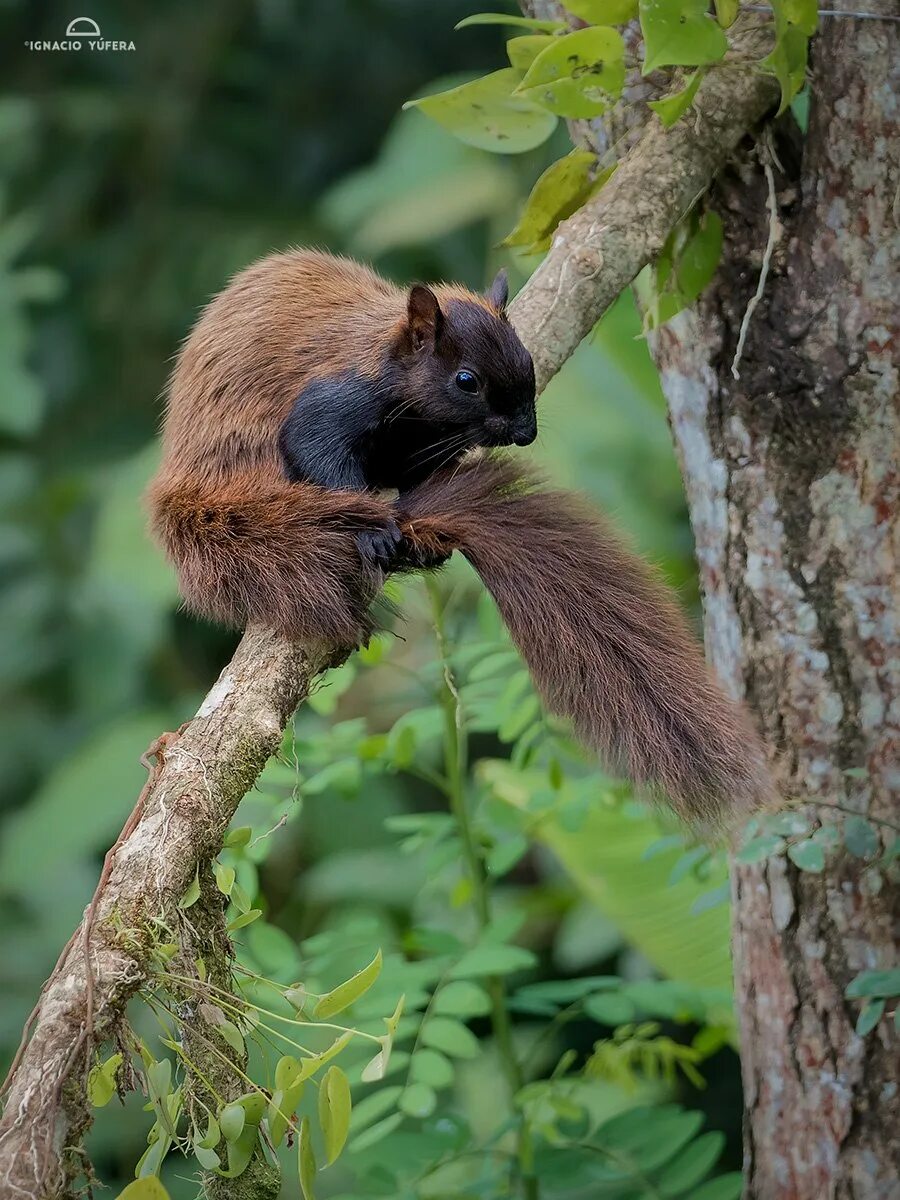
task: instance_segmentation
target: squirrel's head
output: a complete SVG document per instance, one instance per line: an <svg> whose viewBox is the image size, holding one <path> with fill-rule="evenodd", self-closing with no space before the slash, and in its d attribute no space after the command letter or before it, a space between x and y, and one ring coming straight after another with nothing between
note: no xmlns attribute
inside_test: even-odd
<svg viewBox="0 0 900 1200"><path fill-rule="evenodd" d="M501 270L485 298L455 287L439 287L436 291L424 285L413 285L408 294L406 319L393 353L399 368L399 406L409 405L410 414L459 434L460 450L475 446L526 445L534 441L537 431L535 403L535 378L532 359L505 316L508 292L506 274Z"/></svg>

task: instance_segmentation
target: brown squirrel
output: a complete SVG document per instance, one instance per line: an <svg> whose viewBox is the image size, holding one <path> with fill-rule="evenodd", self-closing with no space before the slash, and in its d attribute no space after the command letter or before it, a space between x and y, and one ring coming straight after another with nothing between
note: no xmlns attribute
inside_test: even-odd
<svg viewBox="0 0 900 1200"><path fill-rule="evenodd" d="M531 443L536 436L534 369L529 355L506 318L507 284L502 271L485 297L453 284L399 289L359 263L300 249L271 256L243 271L208 305L182 349L172 378L164 427L162 465L148 492L153 529L175 565L186 604L199 613L235 627L258 621L291 635L358 645L371 631L367 605L389 571L438 567L458 548L472 564L495 600L549 710L571 719L578 736L636 782L663 793L682 816L715 822L763 803L770 787L763 749L744 711L720 692L677 606L647 567L628 552L598 518L564 493L543 491L506 458L465 456L472 448ZM378 493L397 488L395 501Z"/></svg>

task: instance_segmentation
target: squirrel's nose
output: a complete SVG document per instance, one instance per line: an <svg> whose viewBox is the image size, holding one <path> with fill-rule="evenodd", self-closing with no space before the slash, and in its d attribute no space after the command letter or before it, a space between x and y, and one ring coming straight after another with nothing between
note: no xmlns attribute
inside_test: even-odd
<svg viewBox="0 0 900 1200"><path fill-rule="evenodd" d="M517 419L513 428L513 440L516 445L524 446L531 444L535 440L537 433L537 428L536 415L532 413L526 417Z"/></svg>

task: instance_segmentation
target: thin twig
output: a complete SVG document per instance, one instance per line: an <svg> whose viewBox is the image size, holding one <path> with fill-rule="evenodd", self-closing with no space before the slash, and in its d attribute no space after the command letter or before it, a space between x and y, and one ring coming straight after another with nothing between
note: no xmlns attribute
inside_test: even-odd
<svg viewBox="0 0 900 1200"><path fill-rule="evenodd" d="M780 229L777 208L777 198L773 171L769 162L765 158L763 166L768 185L769 228L767 241L756 291L749 301L741 323L738 341L731 367L731 374L735 380L740 380L739 366L752 316L763 295L773 253Z"/></svg>

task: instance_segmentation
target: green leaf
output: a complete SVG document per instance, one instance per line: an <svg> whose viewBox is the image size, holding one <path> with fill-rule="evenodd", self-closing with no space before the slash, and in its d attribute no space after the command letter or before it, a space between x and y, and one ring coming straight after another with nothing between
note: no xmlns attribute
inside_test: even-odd
<svg viewBox="0 0 900 1200"><path fill-rule="evenodd" d="M816 33L818 27L819 15L817 0L782 0L782 3L773 5L777 14L780 10L785 21L789 24L796 27L807 36L811 36Z"/></svg>
<svg viewBox="0 0 900 1200"><path fill-rule="evenodd" d="M298 1137L298 1171L301 1194L304 1200L315 1200L314 1191L314 1182L317 1171L317 1166L311 1140L310 1122L308 1117L304 1116L301 1120Z"/></svg>
<svg viewBox="0 0 900 1200"><path fill-rule="evenodd" d="M229 922L227 928L229 932L233 932L249 925L262 916L262 910L253 908L248 911L241 914Z"/></svg>
<svg viewBox="0 0 900 1200"><path fill-rule="evenodd" d="M495 13L491 12L470 15L456 24L455 30L460 30L467 27L479 25L503 25L529 29L537 32L552 33L566 28L565 23L561 21L531 18L503 13Z"/></svg>
<svg viewBox="0 0 900 1200"><path fill-rule="evenodd" d="M847 987L845 994L850 999L891 997L900 995L900 968L885 970L866 970L859 974Z"/></svg>
<svg viewBox="0 0 900 1200"><path fill-rule="evenodd" d="M156 1175L152 1175L137 1179L127 1185L119 1194L117 1200L170 1200L169 1193Z"/></svg>
<svg viewBox="0 0 900 1200"><path fill-rule="evenodd" d="M548 46L553 39L548 35L542 34L530 34L509 39L506 44L507 56L512 67L519 71L527 71L538 54ZM502 657L508 661L516 661L517 656L512 656L506 651L502 651L497 657ZM474 671L470 675L470 679L474 681L476 677Z"/></svg>
<svg viewBox="0 0 900 1200"><path fill-rule="evenodd" d="M120 1053L114 1053L103 1063L94 1065L89 1074L87 1088L88 1098L93 1107L104 1107L116 1093L116 1076L124 1056Z"/></svg>
<svg viewBox="0 0 900 1200"><path fill-rule="evenodd" d="M645 58L642 70L644 76L662 66L699 66L715 62L722 59L729 45L721 27L707 14L707 0L640 0L640 18L645 44Z"/></svg>
<svg viewBox="0 0 900 1200"><path fill-rule="evenodd" d="M276 1065L275 1074L275 1083L276 1087L269 1104L269 1134L273 1145L278 1146L285 1134L305 1088L305 1074L304 1065L293 1056L283 1056Z"/></svg>
<svg viewBox="0 0 900 1200"><path fill-rule="evenodd" d="M529 951L519 947L502 944L482 944L467 952L450 972L448 977L455 979L494 975L503 975L532 967L536 961L535 956Z"/></svg>
<svg viewBox="0 0 900 1200"><path fill-rule="evenodd" d="M649 101L648 105L659 117L664 127L668 128L676 123L689 109L696 95L705 73L704 68L698 68L688 78L684 88L657 101Z"/></svg>
<svg viewBox="0 0 900 1200"><path fill-rule="evenodd" d="M327 1164L331 1165L339 1156L346 1141L350 1126L351 1112L351 1095L349 1082L343 1071L334 1064L328 1070L321 1081L318 1100L319 1119L324 1138Z"/></svg>
<svg viewBox="0 0 900 1200"><path fill-rule="evenodd" d="M426 1084L433 1088L439 1089L452 1085L455 1074L452 1062L437 1050L427 1049L418 1050L413 1054L410 1066L410 1077L414 1082Z"/></svg>
<svg viewBox="0 0 900 1200"><path fill-rule="evenodd" d="M814 873L821 873L825 868L825 853L821 844L811 839L804 840L789 846L787 852L788 858L799 868L804 871Z"/></svg>
<svg viewBox="0 0 900 1200"><path fill-rule="evenodd" d="M478 1040L467 1027L459 1021L445 1017L434 1016L427 1019L420 1034L422 1044L442 1052L452 1057L473 1059L479 1056L480 1046Z"/></svg>
<svg viewBox="0 0 900 1200"><path fill-rule="evenodd" d="M632 1000L621 993L612 992L589 996L584 1003L585 1012L598 1022L614 1027L627 1023L633 1019L636 1013L636 1007Z"/></svg>
<svg viewBox="0 0 900 1200"><path fill-rule="evenodd" d="M801 90L805 84L808 55L809 39L798 27L787 25L779 35L775 47L759 64L762 70L775 76L781 87L781 102L777 115L781 115L789 107L792 100Z"/></svg>
<svg viewBox="0 0 900 1200"><path fill-rule="evenodd" d="M485 861L485 866L488 874L495 878L501 877L507 873L519 862L529 849L529 842L523 834L518 834L495 845L488 854Z"/></svg>
<svg viewBox="0 0 900 1200"><path fill-rule="evenodd" d="M358 1153L367 1149L394 1131L403 1121L404 1117L402 1113L398 1112L392 1114L381 1121L371 1126L354 1139L351 1145L351 1153Z"/></svg>
<svg viewBox="0 0 900 1200"><path fill-rule="evenodd" d="M550 112L563 117L592 117L603 113L621 94L625 78L624 43L620 34L609 27L593 26L557 38L535 58L515 92L539 103Z"/></svg>
<svg viewBox="0 0 900 1200"><path fill-rule="evenodd" d="M743 1190L743 1175L739 1172L733 1172L718 1177L705 1183L692 1194L690 1200L740 1200Z"/></svg>
<svg viewBox="0 0 900 1200"><path fill-rule="evenodd" d="M803 813L795 811L774 814L764 820L764 832L784 836L792 836L808 834L810 826L810 821Z"/></svg>
<svg viewBox="0 0 900 1200"><path fill-rule="evenodd" d="M536 181L517 224L504 240L504 246L524 246L536 251L548 248L553 233L561 221L573 214L590 197L596 186L593 173L597 160L591 151L575 150L548 167Z"/></svg>
<svg viewBox="0 0 900 1200"><path fill-rule="evenodd" d="M556 127L556 118L531 100L512 94L520 79L520 73L512 68L506 68L442 93L407 102L403 108L418 108L461 140L480 149L512 154L532 149L546 140Z"/></svg>
<svg viewBox="0 0 900 1200"><path fill-rule="evenodd" d="M214 1026L216 1032L239 1056L244 1056L246 1051L243 1037L239 1029L231 1022L226 1020L220 1024Z"/></svg>
<svg viewBox="0 0 900 1200"><path fill-rule="evenodd" d="M735 856L736 861L743 864L752 864L760 862L772 856L782 853L786 847L783 838L772 835L766 835L751 839Z"/></svg>
<svg viewBox="0 0 900 1200"><path fill-rule="evenodd" d="M860 1037L864 1037L878 1025L885 1011L886 1002L883 998L866 1002L861 1008L856 1025L856 1032Z"/></svg>
<svg viewBox="0 0 900 1200"><path fill-rule="evenodd" d="M700 215L693 213L676 227L667 240L653 271L653 287L643 289L651 293L643 301L649 328L655 328L667 321L698 297L713 277L720 258L723 238L722 222L716 213L710 211Z"/></svg>
<svg viewBox="0 0 900 1200"><path fill-rule="evenodd" d="M739 0L714 0L717 21L722 28L728 28L733 24L737 17L739 9Z"/></svg>
<svg viewBox="0 0 900 1200"><path fill-rule="evenodd" d="M313 1012L314 1018L323 1018L332 1016L343 1011L368 991L378 978L382 967L382 956L380 948L372 961L349 980L341 984L321 997L317 1003Z"/></svg>
<svg viewBox="0 0 900 1200"><path fill-rule="evenodd" d="M569 831L559 819L541 820L534 832L538 840L548 846L583 895L662 973L699 986L731 987L732 973L729 952L729 912L722 906L692 917L690 909L698 895L725 879L725 866L717 866L705 885L689 876L670 889L665 884L678 852L670 849L649 861L641 859L648 847L659 840L659 824L649 812L638 818L624 815L620 809L591 803L579 830ZM511 805L526 811L532 790L546 785L543 771L523 771L500 762L482 763L482 776L496 794Z"/></svg>
<svg viewBox="0 0 900 1200"><path fill-rule="evenodd" d="M702 1181L719 1159L725 1142L725 1137L721 1132L713 1131L702 1135L684 1149L665 1167L657 1185L662 1197L675 1197L681 1195Z"/></svg>
<svg viewBox="0 0 900 1200"><path fill-rule="evenodd" d="M184 893L177 903L177 907L182 910L186 910L195 904L200 896L199 867L195 872L193 879Z"/></svg>
<svg viewBox="0 0 900 1200"><path fill-rule="evenodd" d="M305 1058L301 1062L301 1072L300 1077L304 1080L314 1075L321 1067L334 1058L352 1041L354 1034L352 1029L340 1034L331 1045L318 1054Z"/></svg>
<svg viewBox="0 0 900 1200"><path fill-rule="evenodd" d="M731 894L730 883L725 881L717 887L704 893L695 900L691 907L691 915L698 915L710 909L730 903Z"/></svg>
<svg viewBox="0 0 900 1200"><path fill-rule="evenodd" d="M208 1116L206 1134L202 1138L194 1138L195 1145L199 1145L201 1148L210 1149L215 1147L219 1143L221 1136L221 1132L218 1122L211 1112Z"/></svg>
<svg viewBox="0 0 900 1200"><path fill-rule="evenodd" d="M228 1142L237 1141L243 1131L246 1121L246 1114L243 1107L235 1102L224 1105L218 1115L218 1122L222 1137Z"/></svg>
<svg viewBox="0 0 900 1200"><path fill-rule="evenodd" d="M235 868L216 862L213 867L214 874L217 887L220 892L227 897L230 896L235 880Z"/></svg>
<svg viewBox="0 0 900 1200"><path fill-rule="evenodd" d="M375 1121L384 1116L395 1104L403 1089L400 1085L393 1085L374 1092L364 1098L353 1107L351 1122L351 1128L354 1134L370 1125Z"/></svg>
<svg viewBox="0 0 900 1200"><path fill-rule="evenodd" d="M252 828L249 826L242 826L229 830L224 840L223 845L223 849L239 849L244 847L249 843L252 833Z"/></svg>
<svg viewBox="0 0 900 1200"><path fill-rule="evenodd" d="M205 1146L195 1141L192 1146L193 1153L199 1164L204 1170L211 1171L216 1171L221 1165L221 1160L219 1155L215 1149Z"/></svg>
<svg viewBox="0 0 900 1200"><path fill-rule="evenodd" d="M431 1115L436 1107L437 1099L435 1091L425 1083L412 1083L404 1091L399 1100L399 1107L402 1112L409 1116L423 1119Z"/></svg>
<svg viewBox="0 0 900 1200"><path fill-rule="evenodd" d="M239 913L244 914L250 911L251 907L251 901L250 897L243 887L237 881L232 885L231 898L232 902Z"/></svg>
<svg viewBox="0 0 900 1200"><path fill-rule="evenodd" d="M490 999L483 989L476 984L463 980L456 980L447 983L438 990L432 1005L433 1014L467 1017L487 1015L491 1009Z"/></svg>
<svg viewBox="0 0 900 1200"><path fill-rule="evenodd" d="M566 0L565 8L574 15L594 25L617 25L626 23L636 17L638 12L638 0Z"/></svg>
<svg viewBox="0 0 900 1200"><path fill-rule="evenodd" d="M844 842L849 852L859 858L871 858L880 851L880 842L878 833L870 822L861 816L851 816L844 821L843 830Z"/></svg>

